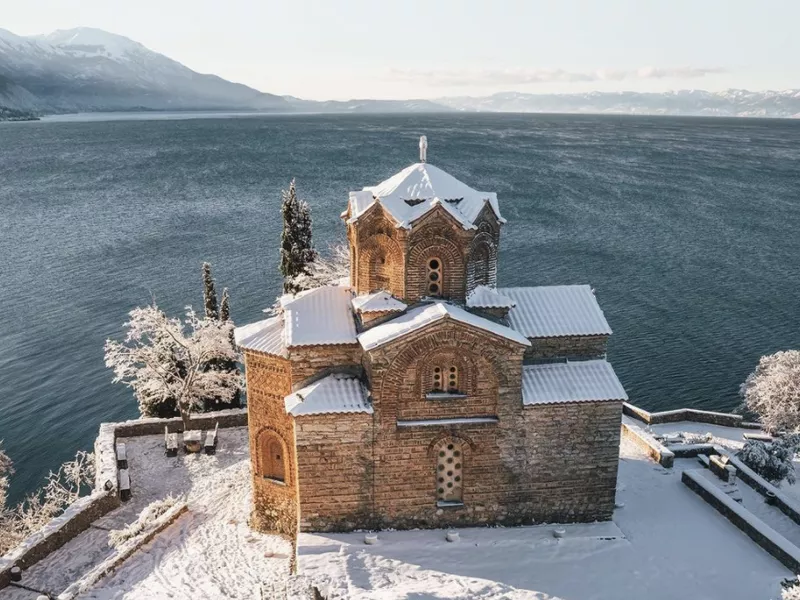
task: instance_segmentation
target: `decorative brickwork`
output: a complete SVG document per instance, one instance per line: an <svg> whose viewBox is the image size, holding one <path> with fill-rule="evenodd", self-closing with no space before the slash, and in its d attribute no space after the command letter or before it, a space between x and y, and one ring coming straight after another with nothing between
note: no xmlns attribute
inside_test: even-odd
<svg viewBox="0 0 800 600"><path fill-rule="evenodd" d="M359 294L382 290L390 291L393 295L403 298L404 292L406 241L406 230L398 227L394 221L385 211L380 203L376 203L354 224L348 225L348 235L351 251L351 283Z"/></svg>
<svg viewBox="0 0 800 600"><path fill-rule="evenodd" d="M283 534L293 539L296 535L298 518L294 422L285 412L284 397L291 392L291 366L288 360L251 351L245 351L245 360L248 394L248 420L253 481L253 506L252 524L255 529ZM270 441L278 439L285 450L285 455L281 457L284 463L285 477L283 482L277 481L267 469L271 459L262 454L270 449Z"/></svg>
<svg viewBox="0 0 800 600"><path fill-rule="evenodd" d="M608 336L603 335L599 336L572 336L545 338L530 338L531 346L525 351L525 361L531 361L555 358L583 358L587 359L604 357L606 352Z"/></svg>

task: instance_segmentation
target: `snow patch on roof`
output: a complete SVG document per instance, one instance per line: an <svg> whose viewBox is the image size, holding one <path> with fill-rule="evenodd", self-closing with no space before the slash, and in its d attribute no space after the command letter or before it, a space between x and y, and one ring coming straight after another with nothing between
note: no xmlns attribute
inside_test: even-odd
<svg viewBox="0 0 800 600"><path fill-rule="evenodd" d="M483 330L526 346L530 345L529 339L512 329L469 312L459 307L443 301L438 301L431 304L418 307L383 324L377 326L359 335L358 339L365 350L370 350L446 318L451 318L460 322Z"/></svg>
<svg viewBox="0 0 800 600"><path fill-rule="evenodd" d="M355 310L362 313L391 311L394 312L399 312L403 311L407 308L406 304L396 299L390 294L384 291L380 291L375 293L358 296L352 299L352 305Z"/></svg>
<svg viewBox="0 0 800 600"><path fill-rule="evenodd" d="M629 398L610 364L605 360L589 360L573 362L523 366L522 381L523 405L530 405L579 402L614 401L625 401Z"/></svg>
<svg viewBox="0 0 800 600"><path fill-rule="evenodd" d="M282 316L277 316L235 328L234 333L235 343L240 347L272 355L287 357L284 335L284 325Z"/></svg>
<svg viewBox="0 0 800 600"><path fill-rule="evenodd" d="M509 312L509 323L512 328L529 338L587 335L610 335L612 332L589 284L556 286L524 287L514 288L498 288L498 292L514 301L517 305Z"/></svg>
<svg viewBox="0 0 800 600"><path fill-rule="evenodd" d="M481 308L512 308L516 306L515 302L509 298L501 294L494 288L483 285L479 285L467 296L466 303L468 307Z"/></svg>
<svg viewBox="0 0 800 600"><path fill-rule="evenodd" d="M373 414L373 409L368 399L367 392L360 380L355 376L340 374L331 374L289 395L284 398L286 412L294 416L339 413L352 413L361 412L369 414Z"/></svg>
<svg viewBox="0 0 800 600"><path fill-rule="evenodd" d="M361 191L350 192L350 222L354 222L371 206L377 201L381 203L400 226L410 228L411 224L438 205L442 206L467 229L474 229L473 223L487 203L501 223L505 222L500 213L496 193L475 190L444 171L428 163L415 163L390 178L375 186L366 187Z"/></svg>
<svg viewBox="0 0 800 600"><path fill-rule="evenodd" d="M340 286L324 286L293 295L285 295L280 299L284 312L284 333L287 347L318 345L352 344L357 342L356 329L351 306L351 293L348 287Z"/></svg>

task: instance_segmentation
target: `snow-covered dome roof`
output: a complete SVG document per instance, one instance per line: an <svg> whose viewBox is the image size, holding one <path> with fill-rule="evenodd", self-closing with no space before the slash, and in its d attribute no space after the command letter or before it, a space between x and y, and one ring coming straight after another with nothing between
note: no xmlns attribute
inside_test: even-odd
<svg viewBox="0 0 800 600"><path fill-rule="evenodd" d="M475 190L441 169L428 163L420 162L411 165L390 178L377 185L363 188L363 191L350 192L350 223L354 221L378 200L401 226L410 228L414 222L436 206L440 204L461 223L465 229L473 229L475 220L487 202L500 222L506 221L501 217L496 193Z"/></svg>

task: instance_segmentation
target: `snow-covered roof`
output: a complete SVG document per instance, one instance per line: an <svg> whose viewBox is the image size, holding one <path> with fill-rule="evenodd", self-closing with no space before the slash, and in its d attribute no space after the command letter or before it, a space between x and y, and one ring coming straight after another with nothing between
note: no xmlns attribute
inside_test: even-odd
<svg viewBox="0 0 800 600"><path fill-rule="evenodd" d="M584 361L523 366L522 379L522 387L523 405L529 405L580 402L612 401L625 401L629 398L617 377L610 363L605 360L588 360Z"/></svg>
<svg viewBox="0 0 800 600"><path fill-rule="evenodd" d="M610 335L612 332L590 286L586 285L567 285L563 286L551 286L507 288L498 288L498 292L514 301L516 305L509 313L509 323L512 328L529 338L588 335Z"/></svg>
<svg viewBox="0 0 800 600"><path fill-rule="evenodd" d="M351 306L351 293L348 287L340 286L324 286L293 295L286 295L281 298L281 304L283 308L285 343L287 347L314 345L332 345L357 343L356 329Z"/></svg>
<svg viewBox="0 0 800 600"><path fill-rule="evenodd" d="M236 344L243 348L278 356L287 356L284 335L284 325L282 316L277 316L233 329Z"/></svg>
<svg viewBox="0 0 800 600"><path fill-rule="evenodd" d="M350 193L350 223L356 220L371 206L378 200L401 227L410 228L413 223L436 206L441 205L466 229L474 229L474 222L487 202L499 221L505 223L500 213L496 193L477 191L439 168L427 163L415 163L380 184Z"/></svg>
<svg viewBox="0 0 800 600"><path fill-rule="evenodd" d="M501 294L494 288L483 285L479 285L467 296L466 303L468 307L479 308L514 308L515 302L509 298Z"/></svg>
<svg viewBox="0 0 800 600"><path fill-rule="evenodd" d="M331 374L289 395L284 398L286 412L294 416L336 413L351 413L360 412L372 414L373 410L364 386L356 376L342 374Z"/></svg>
<svg viewBox="0 0 800 600"><path fill-rule="evenodd" d="M512 329L469 312L459 307L443 301L438 301L431 304L420 306L383 324L377 326L359 335L358 339L365 350L370 350L446 318L451 318L462 323L484 330L496 335L526 346L530 345L529 339Z"/></svg>
<svg viewBox="0 0 800 600"><path fill-rule="evenodd" d="M379 312L401 312L407 308L406 304L396 299L390 294L384 291L380 291L374 293L362 295L356 297L352 299L352 305L355 310L362 313Z"/></svg>

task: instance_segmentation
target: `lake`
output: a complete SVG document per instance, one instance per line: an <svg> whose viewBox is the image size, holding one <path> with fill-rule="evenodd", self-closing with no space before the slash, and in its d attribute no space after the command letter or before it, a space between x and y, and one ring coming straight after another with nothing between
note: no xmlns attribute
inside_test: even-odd
<svg viewBox="0 0 800 600"><path fill-rule="evenodd" d="M38 484L49 469L92 445L100 422L134 418L138 408L128 388L113 384L103 361L103 341L121 335L127 311L154 298L167 312L178 315L186 304L202 305L201 262L211 262L219 288L230 287L233 316L238 325L257 320L279 293L278 256L280 191L295 176L300 194L312 204L317 247L345 238L340 216L349 191L379 182L417 160L419 135L429 136L428 160L474 187L497 192L508 223L501 236L499 283L503 286L591 283L614 333L608 355L633 402L649 409L692 407L726 411L739 406L738 387L763 354L800 345L800 121L609 116L446 114L385 116L319 115L222 118L97 120L76 118L26 123L0 123L0 438L18 468L12 486L14 498Z"/></svg>

